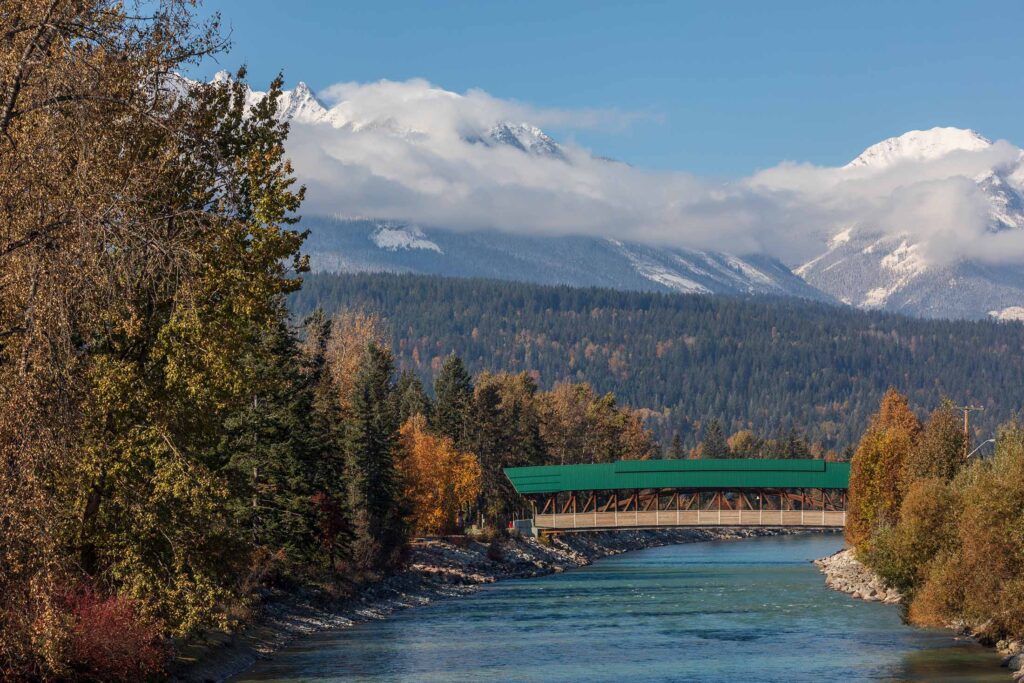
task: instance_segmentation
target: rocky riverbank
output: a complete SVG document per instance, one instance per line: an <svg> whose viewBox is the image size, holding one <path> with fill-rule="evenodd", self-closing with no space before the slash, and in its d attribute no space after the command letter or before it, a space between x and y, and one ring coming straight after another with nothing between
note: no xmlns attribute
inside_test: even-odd
<svg viewBox="0 0 1024 683"><path fill-rule="evenodd" d="M233 633L214 633L182 649L171 668L171 680L194 683L226 680L252 666L259 659L267 657L299 637L319 631L341 629L369 620L382 619L400 609L428 604L436 600L461 596L501 579L541 576L587 565L599 558L639 549L673 544L785 534L789 531L768 529L675 529L667 530L571 533L545 540L513 536L492 545L466 538L420 540L413 543L410 560L406 569L360 590L353 598L332 602L313 592L292 592L267 596L251 623Z"/></svg>
<svg viewBox="0 0 1024 683"><path fill-rule="evenodd" d="M902 597L899 592L886 586L876 574L858 560L853 549L847 548L827 557L818 559L813 562L824 574L826 585L832 589L850 594L853 598L890 604L898 604L902 602ZM1012 678L1016 681L1024 681L1024 642L1013 640L1001 640L995 643L985 635L985 625L973 627L963 624L950 624L949 628L989 646L994 646L996 650L1003 658L1001 664L1012 672Z"/></svg>
<svg viewBox="0 0 1024 683"><path fill-rule="evenodd" d="M856 558L853 549L844 549L832 555L815 560L814 564L825 574L826 585L832 589L850 594L854 598L891 604L896 604L902 602L902 597L897 590L886 587L879 577Z"/></svg>

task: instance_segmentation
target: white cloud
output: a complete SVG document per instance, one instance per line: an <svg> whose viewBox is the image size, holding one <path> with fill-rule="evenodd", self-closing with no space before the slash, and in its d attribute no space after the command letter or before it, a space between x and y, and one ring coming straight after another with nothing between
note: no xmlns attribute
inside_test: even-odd
<svg viewBox="0 0 1024 683"><path fill-rule="evenodd" d="M789 162L729 183L713 182L688 173L653 172L597 158L585 149L563 142L564 159L527 153L512 146L473 143L500 121L566 129L628 125L648 116L618 111L545 109L498 98L479 90L453 94L420 79L402 82L344 83L326 88L320 96L334 104L327 116L332 125L293 124L288 150L310 195L305 212L350 216L390 218L455 229L491 228L522 233L598 235L617 239L743 253L770 253L794 265L821 252L828 237L849 225L861 225L884 234L909 233L929 260L940 261L965 256L1007 262L1024 262L1024 231L990 232L991 205L974 180L996 169L1011 169L1021 164L1021 150L1003 141L974 150L955 150L930 160L912 160L880 167L830 168Z"/></svg>

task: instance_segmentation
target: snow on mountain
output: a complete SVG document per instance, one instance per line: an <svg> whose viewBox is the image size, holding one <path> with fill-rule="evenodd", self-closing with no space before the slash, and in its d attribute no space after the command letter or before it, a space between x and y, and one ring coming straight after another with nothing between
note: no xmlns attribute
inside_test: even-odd
<svg viewBox="0 0 1024 683"><path fill-rule="evenodd" d="M936 261L927 257L929 244L920 231L900 233L884 232L869 224L854 224L834 233L821 253L794 270L811 285L848 304L863 308L881 308L920 316L981 318L1014 309L1024 303L1024 267L1010 264L993 265L962 258ZM949 128L936 128L929 131L913 131L871 146L842 169L867 179L899 164L938 160L957 151L977 151L989 149L994 144L974 131ZM1020 152L1016 163L992 168L972 178L988 206L988 233L1024 229L1024 152Z"/></svg>
<svg viewBox="0 0 1024 683"><path fill-rule="evenodd" d="M989 316L996 320L1005 321L1024 321L1024 306L1011 306L1000 310L989 311Z"/></svg>
<svg viewBox="0 0 1024 683"><path fill-rule="evenodd" d="M404 225L390 222L386 222L381 224L370 233L370 240L380 248L390 251L407 250L430 250L442 254L443 252L437 244L429 240L419 227L411 225Z"/></svg>
<svg viewBox="0 0 1024 683"><path fill-rule="evenodd" d="M281 94L280 116L300 126L306 146L333 145L326 157L367 187L370 208L360 207L360 215L381 216L343 251L331 247L314 249L314 261L322 269L358 270L381 269L708 293L781 293L838 300L861 308L878 308L925 316L983 318L1024 304L1024 265L1014 265L1000 251L1002 242L985 241L985 249L973 248L992 235L1024 229L1024 151L1004 142L994 143L973 130L953 128L917 130L873 144L843 167L814 170L784 166L756 176L751 183L716 189L670 178L636 177L574 146L564 147L540 128L524 120L529 111L479 93L458 94L416 81L334 85L327 93L336 104L327 108L304 83ZM646 236L619 241L606 239L609 234L629 234L628 221L671 221L679 207L703 207L682 223L701 232L704 206L716 211L734 201L739 221L763 201L768 212L784 207L791 197L799 199L795 212L835 219L814 254L815 228L804 226L807 238L778 235L740 241L759 243L795 268L793 273L775 258L732 255L725 235L722 252L646 245ZM533 208L522 223L533 233L549 229L531 225L533 216L577 223L585 210L590 217L567 232L590 232L590 236L564 237L513 234L509 218L525 205ZM382 221L396 213L413 221L446 225L431 214L440 204L460 230L447 231ZM622 209L626 231L586 226ZM659 242L716 244L705 235L694 240L668 231L658 236ZM341 130L341 137L320 136L317 125ZM713 218L729 232L728 210ZM648 202L642 201L648 181L655 183ZM488 226L503 223L506 233L488 232ZM364 195L355 194L343 206L362 203ZM460 201L477 202L460 214ZM257 102L266 93L250 92L250 101ZM506 150L526 155L519 163ZM494 157L472 148L495 149ZM493 206L495 222L488 217L488 204ZM320 168L310 166L314 183Z"/></svg>
<svg viewBox="0 0 1024 683"><path fill-rule="evenodd" d="M294 90L284 90L279 99L279 115L282 119L303 124L324 124L354 132L372 131L395 135L405 140L431 136L434 132L403 123L387 112L364 111L354 102L343 100L328 109L304 82L299 82ZM462 135L464 142L492 147L509 147L531 155L566 160L567 156L561 146L541 129L528 123L514 123L506 121L494 121L490 125L468 130ZM461 95L437 88L425 88L415 96L421 99L458 99ZM250 90L247 95L247 102L252 105L266 97L266 92ZM222 71L215 74L214 82L232 78L228 72Z"/></svg>
<svg viewBox="0 0 1024 683"><path fill-rule="evenodd" d="M868 167L874 169L882 169L898 163L917 161L927 161L940 158L952 152L962 150L971 151L984 149L992 145L991 141L972 130L947 127L937 127L926 131L913 130L899 136L886 139L867 148L857 157L846 165L846 169Z"/></svg>
<svg viewBox="0 0 1024 683"><path fill-rule="evenodd" d="M628 290L741 295L782 295L826 301L833 300L808 285L777 260L762 256L741 257L718 253L650 246L594 237L562 237L519 235L486 231L453 231L434 228L426 229L393 221L343 220L314 217L303 220L303 225L312 231L307 245L314 272L409 272L464 277L477 277L580 286L600 286Z"/></svg>
<svg viewBox="0 0 1024 683"><path fill-rule="evenodd" d="M323 121L329 112L304 82L299 82L294 90L283 92L279 100L279 105L282 117L289 120L305 123L318 123Z"/></svg>
<svg viewBox="0 0 1024 683"><path fill-rule="evenodd" d="M565 155L558 143L539 128L526 123L513 124L506 122L501 122L494 125L484 136L472 135L464 137L468 142L483 144L487 146L496 146L505 145L533 155L555 158L565 160Z"/></svg>

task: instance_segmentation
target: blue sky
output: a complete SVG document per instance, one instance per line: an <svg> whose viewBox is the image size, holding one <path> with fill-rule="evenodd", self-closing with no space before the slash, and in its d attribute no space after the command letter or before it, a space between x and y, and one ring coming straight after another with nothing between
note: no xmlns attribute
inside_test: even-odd
<svg viewBox="0 0 1024 683"><path fill-rule="evenodd" d="M201 76L246 62L256 86L283 69L290 84L303 79L316 91L336 82L423 78L448 90L482 89L493 95L547 108L601 108L644 114L628 127L552 131L557 137L571 138L601 154L647 168L685 170L712 177L737 177L788 159L827 165L843 164L869 144L910 129L941 125L973 128L989 137L1024 144L1024 2L722 2L334 2L326 0L206 0L204 12L220 11L234 43L231 52L196 73Z"/></svg>

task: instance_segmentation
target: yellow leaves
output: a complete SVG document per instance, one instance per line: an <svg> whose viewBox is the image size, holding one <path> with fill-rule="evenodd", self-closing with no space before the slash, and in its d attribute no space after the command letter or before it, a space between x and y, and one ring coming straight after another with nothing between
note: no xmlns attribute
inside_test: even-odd
<svg viewBox="0 0 1024 683"><path fill-rule="evenodd" d="M474 453L458 451L449 438L436 436L426 431L426 419L418 414L409 419L401 428L400 441L403 452L399 467L405 484L405 494L413 507L413 524L418 534L437 534L455 532L458 513L473 503L480 492L482 475L480 465Z"/></svg>
<svg viewBox="0 0 1024 683"><path fill-rule="evenodd" d="M330 334L325 351L325 358L341 409L345 412L350 406L354 379L361 364L365 357L366 350L371 342L386 348L384 323L378 315L358 310L341 309L332 320Z"/></svg>
<svg viewBox="0 0 1024 683"><path fill-rule="evenodd" d="M598 395L589 383L558 383L551 391L540 394L538 400L541 419L541 434L554 461L559 463L606 462L622 459L648 459L655 453L653 438L645 426L641 412L618 406L612 394Z"/></svg>
<svg viewBox="0 0 1024 683"><path fill-rule="evenodd" d="M914 436L920 429L920 422L914 413L910 410L908 398L894 388L890 387L882 398L879 410L873 418L873 423L887 430L899 430Z"/></svg>
<svg viewBox="0 0 1024 683"><path fill-rule="evenodd" d="M879 410L872 418L870 426L863 436L851 463L850 498L846 536L851 544L861 546L870 543L871 534L877 527L894 523L901 503L905 464L914 450L921 425L909 407L907 398L891 387L883 397Z"/></svg>

